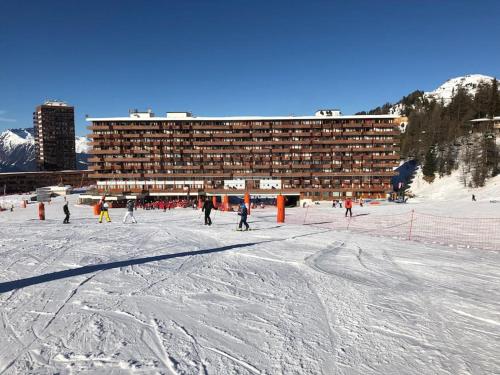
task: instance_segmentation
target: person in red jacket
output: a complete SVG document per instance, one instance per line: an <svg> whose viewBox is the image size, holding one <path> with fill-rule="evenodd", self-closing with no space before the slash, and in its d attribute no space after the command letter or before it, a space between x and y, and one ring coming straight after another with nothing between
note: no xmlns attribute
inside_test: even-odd
<svg viewBox="0 0 500 375"><path fill-rule="evenodd" d="M349 213L351 218L352 216L352 203L353 205L351 198L347 198L345 202L345 206L346 210L345 214L346 218L348 213Z"/></svg>

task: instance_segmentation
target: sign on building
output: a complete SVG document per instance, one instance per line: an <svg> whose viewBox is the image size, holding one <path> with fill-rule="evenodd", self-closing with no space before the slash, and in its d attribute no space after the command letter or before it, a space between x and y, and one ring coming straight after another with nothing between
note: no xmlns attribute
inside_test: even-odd
<svg viewBox="0 0 500 375"><path fill-rule="evenodd" d="M38 188L36 189L36 193L37 201L40 202L49 202L51 198L51 193L52 195L51 189L48 187L44 187L42 188Z"/></svg>

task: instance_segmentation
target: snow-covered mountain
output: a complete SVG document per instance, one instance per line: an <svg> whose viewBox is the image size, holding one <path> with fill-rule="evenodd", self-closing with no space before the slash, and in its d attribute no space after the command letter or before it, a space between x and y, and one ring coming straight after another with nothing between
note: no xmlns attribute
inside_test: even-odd
<svg viewBox="0 0 500 375"><path fill-rule="evenodd" d="M81 136L76 136L75 139L75 150L77 154L81 153L86 154L88 154L89 150L89 139L85 137Z"/></svg>
<svg viewBox="0 0 500 375"><path fill-rule="evenodd" d="M490 76L479 74L471 74L468 75L452 78L448 80L433 91L420 93L419 97L416 99L425 100L435 100L439 102L443 102L445 105L449 104L454 94L461 85L468 93L469 95L474 96L479 85L483 83L491 84L494 78ZM403 115L405 113L406 105L402 100L391 106L390 111L391 114Z"/></svg>
<svg viewBox="0 0 500 375"><path fill-rule="evenodd" d="M32 128L22 128L20 129L9 129L0 133L0 172L36 171L35 150L35 140ZM75 140L77 164L77 169L87 169L88 147L89 140L85 137L77 136Z"/></svg>
<svg viewBox="0 0 500 375"><path fill-rule="evenodd" d="M424 96L429 99L433 99L437 101L442 101L446 104L448 104L459 86L463 87L469 94L473 96L475 94L478 87L481 83L487 83L489 84L493 81L494 77L478 74L470 74L472 75L467 75L450 79L433 91L424 93Z"/></svg>

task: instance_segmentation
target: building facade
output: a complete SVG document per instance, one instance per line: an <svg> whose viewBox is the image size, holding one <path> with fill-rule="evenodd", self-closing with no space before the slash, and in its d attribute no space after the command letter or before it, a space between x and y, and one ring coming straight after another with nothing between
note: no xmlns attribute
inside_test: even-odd
<svg viewBox="0 0 500 375"><path fill-rule="evenodd" d="M157 117L151 112L131 112L129 117L107 118L88 118L91 139L90 178L95 181L100 192L113 195L146 194L154 196L193 195L240 195L247 191L254 195L294 195L302 199L331 200L348 196L357 197L384 197L392 191L391 180L399 163L399 117L391 115L371 115L343 116L337 110L320 110L314 116L252 117L195 117L186 112L167 113L166 117Z"/></svg>
<svg viewBox="0 0 500 375"><path fill-rule="evenodd" d="M37 165L38 170L45 171L72 170L76 169L75 136L74 113L74 107L60 101L47 101L43 105L37 106L33 115L33 119Z"/></svg>

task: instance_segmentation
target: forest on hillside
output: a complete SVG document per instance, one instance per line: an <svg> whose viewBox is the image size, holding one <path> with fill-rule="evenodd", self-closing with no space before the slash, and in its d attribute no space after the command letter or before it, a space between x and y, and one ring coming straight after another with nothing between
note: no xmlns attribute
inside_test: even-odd
<svg viewBox="0 0 500 375"><path fill-rule="evenodd" d="M408 124L405 132L401 134L401 149L402 157L406 159L415 159L422 165L423 173L427 180L431 182L436 175L444 176L459 168L461 179L465 186L474 187L483 186L487 178L499 175L500 149L490 128L469 121L476 118L489 118L500 115L500 94L498 90L498 83L495 78L491 83L485 82L479 84L474 95L470 95L466 89L460 86L455 89L449 103L442 102L427 98L422 91L416 91L405 97L397 104L401 109L403 115L408 116ZM378 107L366 113L371 114L386 114L390 112L393 105L386 103L382 107Z"/></svg>

